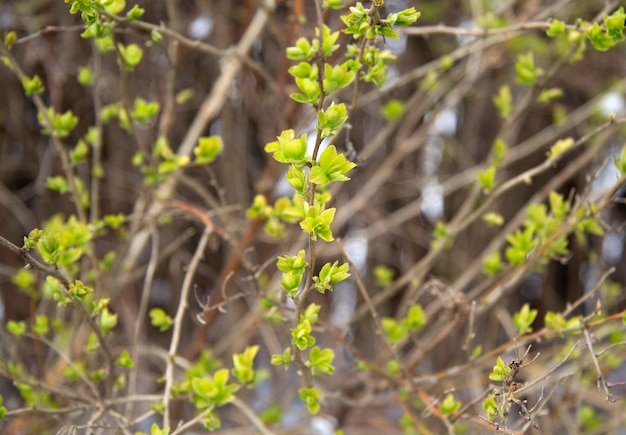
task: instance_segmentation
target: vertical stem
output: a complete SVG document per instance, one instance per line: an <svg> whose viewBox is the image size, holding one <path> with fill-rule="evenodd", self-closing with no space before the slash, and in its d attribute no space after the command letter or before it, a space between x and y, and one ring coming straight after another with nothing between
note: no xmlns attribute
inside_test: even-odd
<svg viewBox="0 0 626 435"><path fill-rule="evenodd" d="M195 251L184 279L177 311L174 321L174 327L167 360L167 364L165 376L166 381L163 398L164 407L163 422L164 427L169 427L170 414L169 407L170 394L173 386L174 378L174 367L175 359L181 339L183 319L186 313L189 294L193 279L202 257L212 231L210 227L205 227L204 231Z"/></svg>

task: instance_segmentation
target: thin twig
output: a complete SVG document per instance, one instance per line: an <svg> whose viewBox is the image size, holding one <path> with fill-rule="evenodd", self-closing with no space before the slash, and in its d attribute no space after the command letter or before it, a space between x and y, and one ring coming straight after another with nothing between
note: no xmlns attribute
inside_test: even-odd
<svg viewBox="0 0 626 435"><path fill-rule="evenodd" d="M182 335L183 321L188 305L188 298L195 274L202 258L212 232L211 227L205 227L204 231L194 253L184 278L177 311L173 323L173 331L168 354L167 365L165 373L165 386L163 396L164 409L163 418L164 426L169 427L170 412L169 407L170 396L174 381L174 363Z"/></svg>

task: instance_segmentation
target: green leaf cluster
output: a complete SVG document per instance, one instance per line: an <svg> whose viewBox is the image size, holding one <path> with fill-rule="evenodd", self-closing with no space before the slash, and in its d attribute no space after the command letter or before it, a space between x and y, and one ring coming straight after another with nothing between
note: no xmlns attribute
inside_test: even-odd
<svg viewBox="0 0 626 435"><path fill-rule="evenodd" d="M562 195L553 191L549 193L550 214L545 204L532 204L528 206L526 219L524 223L524 229L507 236L509 246L504 253L511 265L516 266L522 265L536 247L540 247L543 251L540 263L545 263L549 258L566 256L569 252L567 239L566 235L556 235L567 216L569 209L569 204L564 199Z"/></svg>
<svg viewBox="0 0 626 435"><path fill-rule="evenodd" d="M271 364L276 366L280 365L284 366L285 370L289 370L288 369L290 365L293 360L293 357L291 353L291 348L289 347L284 350L283 354L279 355L272 355L271 360Z"/></svg>
<svg viewBox="0 0 626 435"><path fill-rule="evenodd" d="M292 343L301 350L304 350L314 345L316 341L314 337L311 335L312 329L311 322L307 319L303 319L292 331Z"/></svg>
<svg viewBox="0 0 626 435"><path fill-rule="evenodd" d="M151 321L151 325L157 328L162 332L166 331L173 325L173 321L171 317L161 308L152 308L149 313L149 316Z"/></svg>
<svg viewBox="0 0 626 435"><path fill-rule="evenodd" d="M6 324L6 328L8 332L16 336L16 337L20 337L23 336L26 331L26 322L22 321L9 320Z"/></svg>
<svg viewBox="0 0 626 435"><path fill-rule="evenodd" d="M239 387L234 384L228 384L229 377L229 373L228 369L221 369L216 371L211 378L192 378L191 384L194 395L194 402L197 408L209 408L222 406L230 402L235 398L233 394Z"/></svg>
<svg viewBox="0 0 626 435"><path fill-rule="evenodd" d="M535 319L538 313L538 309L530 309L529 303L525 303L518 312L513 315L513 322L516 328L520 333L525 334L532 332L531 326Z"/></svg>
<svg viewBox="0 0 626 435"><path fill-rule="evenodd" d="M73 297L80 300L84 300L87 296L93 293L93 289L83 284L83 281L77 280L72 283L71 282L69 287L68 294Z"/></svg>
<svg viewBox="0 0 626 435"><path fill-rule="evenodd" d="M382 106L381 111L382 116L388 121L393 121L399 119L404 113L404 102L396 98L392 98L388 101Z"/></svg>
<svg viewBox="0 0 626 435"><path fill-rule="evenodd" d="M544 318L545 328L553 329L560 332L560 331L574 329L579 329L582 325L582 316L575 316L568 319L565 319L561 313L550 311L548 311Z"/></svg>
<svg viewBox="0 0 626 435"><path fill-rule="evenodd" d="M607 51L618 43L624 40L624 25L626 18L626 14L622 5L617 11L610 15L604 14L603 21L603 25L595 23L587 28L585 32L586 37L592 44L597 51Z"/></svg>
<svg viewBox="0 0 626 435"><path fill-rule="evenodd" d="M435 225L433 232L433 239L430 245L432 249L438 249L442 246L447 242L449 242L449 231L447 226L443 221L438 221Z"/></svg>
<svg viewBox="0 0 626 435"><path fill-rule="evenodd" d="M287 256L279 257L277 261L277 268L283 272L281 283L282 288L293 298L295 298L299 289L308 264L305 259L305 250L301 250L294 256Z"/></svg>
<svg viewBox="0 0 626 435"><path fill-rule="evenodd" d="M511 372L511 368L504 362L500 356L498 356L496 363L493 367L492 371L489 375L489 379L496 382L503 382L508 376Z"/></svg>
<svg viewBox="0 0 626 435"><path fill-rule="evenodd" d="M409 337L410 333L417 331L424 325L426 324L427 318L420 304L414 304L409 310L404 318L399 321L390 317L383 317L381 321L382 327L387 335L388 340L392 343L396 343L404 340Z"/></svg>
<svg viewBox="0 0 626 435"><path fill-rule="evenodd" d="M134 367L135 363L130 356L130 353L126 350L124 350L116 360L116 365L121 368L130 368Z"/></svg>
<svg viewBox="0 0 626 435"><path fill-rule="evenodd" d="M330 94L336 90L345 88L353 82L356 76L356 68L358 65L351 61L346 61L346 62L333 66L327 63L325 65L324 78L322 84L325 93ZM334 129L336 130L347 118L347 115ZM328 117L340 118L338 114L329 114ZM345 104L344 106L344 116L345 114Z"/></svg>
<svg viewBox="0 0 626 435"><path fill-rule="evenodd" d="M289 181L297 191L299 195L295 195L290 199L286 197L282 197L276 200L273 206L267 203L267 199L262 195L257 195L254 200L252 205L247 211L247 217L251 219L267 219L263 230L269 235L276 239L281 239L284 235L285 223L296 223L304 219L306 215L305 202L303 192L296 189L298 187L294 181L297 176L293 173L302 172L301 168L297 168L288 173Z"/></svg>
<svg viewBox="0 0 626 435"><path fill-rule="evenodd" d="M483 171L480 171L478 175L478 180L483 189L483 192L487 194L493 189L495 183L496 167L492 165Z"/></svg>
<svg viewBox="0 0 626 435"><path fill-rule="evenodd" d="M299 166L306 164L308 162L307 151L307 135L303 134L299 137L296 138L294 130L289 129L281 132L276 141L266 144L265 151L269 153L273 153L274 159L279 162Z"/></svg>
<svg viewBox="0 0 626 435"><path fill-rule="evenodd" d="M448 416L452 414L460 408L462 403L454 398L454 396L452 393L448 393L440 405L439 409L443 414Z"/></svg>
<svg viewBox="0 0 626 435"><path fill-rule="evenodd" d="M142 98L136 98L134 103L134 107L131 116L132 119L144 125L148 125L151 121L158 113L160 109L160 104L157 102L148 102Z"/></svg>
<svg viewBox="0 0 626 435"><path fill-rule="evenodd" d="M79 120L70 109L63 113L57 113L53 107L47 109L45 114L40 112L37 116L39 122L42 127L42 134L49 135L60 138L65 138L72 132L77 125Z"/></svg>
<svg viewBox="0 0 626 435"><path fill-rule="evenodd" d="M334 218L336 209L334 208L323 209L318 203L311 206L307 203L305 203L306 215L305 219L300 224L301 228L306 232L310 234L311 239L315 241L318 237L325 241L329 242L334 240L330 226Z"/></svg>
<svg viewBox="0 0 626 435"><path fill-rule="evenodd" d="M373 273L377 286L382 287L386 287L390 285L393 280L394 276L394 271L388 267L383 265L378 265L373 269Z"/></svg>
<svg viewBox="0 0 626 435"><path fill-rule="evenodd" d="M43 390L36 390L35 387L23 382L15 382L15 386L26 403L30 406L45 408L53 407L54 405L50 397L50 392Z"/></svg>
<svg viewBox="0 0 626 435"><path fill-rule="evenodd" d="M128 45L118 44L118 51L120 58L120 63L129 71L134 71L137 65L141 62L143 55L143 51L139 45L133 43Z"/></svg>
<svg viewBox="0 0 626 435"><path fill-rule="evenodd" d="M311 414L316 414L320 411L320 406L319 402L320 394L319 390L315 388L303 388L299 390L299 395L301 399L304 403Z"/></svg>
<svg viewBox="0 0 626 435"><path fill-rule="evenodd" d="M317 291L321 293L331 290L333 285L346 279L351 275L348 272L349 265L345 263L340 266L338 264L338 260L333 263L326 263L321 269L318 276L313 277L314 285Z"/></svg>
<svg viewBox="0 0 626 435"><path fill-rule="evenodd" d="M311 60L319 54L320 50L320 45L319 30L316 28L316 37L311 41L310 41L303 37L298 38L295 45L287 48L286 53L288 59L296 61L301 60ZM321 53L325 59L340 47L336 42L340 32L331 32L329 28L324 24L322 32L322 48Z"/></svg>
<svg viewBox="0 0 626 435"><path fill-rule="evenodd" d="M366 9L361 2L357 2L356 5L349 8L350 13L340 17L346 26L345 33L350 34L357 39L364 36L368 39L372 39L377 36L381 36L385 38L398 39L399 35L393 30L393 27L402 27L411 25L420 17L421 13L416 11L414 7L408 8L396 13L389 13L386 19L381 19L379 7L375 1L370 10Z"/></svg>
<svg viewBox="0 0 626 435"><path fill-rule="evenodd" d="M317 322L320 306L315 304L310 304L301 316L298 325L292 331L292 343L300 350L304 350L314 345L315 343L315 338L311 336L312 326Z"/></svg>
<svg viewBox="0 0 626 435"><path fill-rule="evenodd" d="M118 315L110 312L106 307L100 312L100 329L103 335L105 335L113 329L117 324L118 319Z"/></svg>
<svg viewBox="0 0 626 435"><path fill-rule="evenodd" d="M233 355L233 366L232 373L240 383L252 383L255 379L254 361L259 349L258 344L253 346L247 346L243 353Z"/></svg>
<svg viewBox="0 0 626 435"><path fill-rule="evenodd" d="M198 146L194 148L195 160L196 164L208 164L213 162L222 151L224 147L222 139L220 136L210 136L208 137L201 137L198 142Z"/></svg>
<svg viewBox="0 0 626 435"><path fill-rule="evenodd" d="M178 155L171 149L165 136L159 136L156 141L153 147L153 154L162 159L158 166L155 182L159 182L163 180L163 178L158 176L170 174L189 164L190 162L190 157L186 155ZM144 168L145 173L148 175L152 175L151 168Z"/></svg>
<svg viewBox="0 0 626 435"><path fill-rule="evenodd" d="M483 409L487 414L487 418L492 421L495 417L499 415L498 408L497 404L493 395L488 395L484 400L482 405Z"/></svg>
<svg viewBox="0 0 626 435"><path fill-rule="evenodd" d="M517 74L517 82L523 85L531 86L535 85L540 77L544 74L543 70L535 65L534 55L533 51L528 53L519 55L515 65L515 70Z"/></svg>
<svg viewBox="0 0 626 435"><path fill-rule="evenodd" d="M506 119L511 112L513 107L512 104L513 99L509 85L504 85L499 88L498 94L493 97L493 101L494 105L498 111L501 118Z"/></svg>
<svg viewBox="0 0 626 435"><path fill-rule="evenodd" d="M321 132L321 137L324 138L334 135L345 122L348 118L346 105L344 103L336 104L334 102L325 110L320 110L318 113L318 127Z"/></svg>
<svg viewBox="0 0 626 435"><path fill-rule="evenodd" d="M332 375L336 368L332 365L335 355L333 350L328 348L324 349L319 348L318 346L314 346L310 351L309 356L309 360L308 364L310 367L313 375L322 374Z"/></svg>
<svg viewBox="0 0 626 435"><path fill-rule="evenodd" d="M332 182L342 182L350 180L345 174L355 167L356 164L347 160L343 154L338 153L334 145L330 145L322 152L318 163L313 164L310 173L310 181L315 184L324 186Z"/></svg>
<svg viewBox="0 0 626 435"><path fill-rule="evenodd" d="M38 75L34 75L32 78L25 76L22 80L22 84L27 96L30 96L34 94L39 94L43 93L44 89L43 83Z"/></svg>
<svg viewBox="0 0 626 435"><path fill-rule="evenodd" d="M43 260L47 263L54 264L61 266L69 271L73 271L75 266L78 261L89 249L89 242L92 238L91 228L86 224L79 222L75 216L71 216L65 222L60 215L55 215L49 221L45 223L43 230L25 240L25 245L31 246L36 239L36 247Z"/></svg>
<svg viewBox="0 0 626 435"><path fill-rule="evenodd" d="M361 75L361 80L371 83L380 88L386 82L387 76L387 64L396 60L396 56L393 55L389 49L381 49L374 46L368 46L361 52L360 48L356 45L352 44L347 47L347 56L352 58L354 64L351 68L356 69L361 68L361 63L367 67Z"/></svg>
<svg viewBox="0 0 626 435"><path fill-rule="evenodd" d="M565 152L572 147L575 143L572 137L567 138L558 140L550 149L548 153L548 158L552 160L556 159Z"/></svg>

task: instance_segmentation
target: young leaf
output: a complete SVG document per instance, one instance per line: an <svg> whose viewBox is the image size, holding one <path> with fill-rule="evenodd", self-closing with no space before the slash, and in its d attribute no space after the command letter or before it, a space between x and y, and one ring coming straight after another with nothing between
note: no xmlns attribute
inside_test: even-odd
<svg viewBox="0 0 626 435"><path fill-rule="evenodd" d="M195 160L196 164L208 164L213 162L222 151L224 146L222 140L220 136L210 136L208 137L201 137L198 142L198 146L194 148Z"/></svg>
<svg viewBox="0 0 626 435"><path fill-rule="evenodd" d="M26 323L23 321L19 321L9 320L6 324L6 328L8 332L18 337L22 336L26 331Z"/></svg>
<svg viewBox="0 0 626 435"><path fill-rule="evenodd" d="M550 149L547 155L549 159L555 159L563 153L572 147L575 143L573 138L569 137L570 138L562 139L558 140Z"/></svg>
<svg viewBox="0 0 626 435"><path fill-rule="evenodd" d="M116 365L121 368L130 368L134 367L135 363L130 356L130 353L126 350L124 350L116 360Z"/></svg>
<svg viewBox="0 0 626 435"><path fill-rule="evenodd" d="M330 227L335 214L336 208L330 208L320 212L319 206L314 205L309 207L306 217L300 224L301 228L306 232L311 234L312 240L317 240L317 236L325 241L330 242L334 240Z"/></svg>
<svg viewBox="0 0 626 435"><path fill-rule="evenodd" d="M601 51L607 51L616 44L613 39L605 28L601 27L598 23L594 23L591 27L588 28L586 32L586 36L592 44L596 50Z"/></svg>
<svg viewBox="0 0 626 435"><path fill-rule="evenodd" d="M425 313L420 304L414 304L409 310L406 316L402 321L402 325L407 328L411 331L416 331L426 324L427 318Z"/></svg>
<svg viewBox="0 0 626 435"><path fill-rule="evenodd" d="M105 307L100 314L100 327L102 334L106 334L114 328L117 324L118 315L112 313Z"/></svg>
<svg viewBox="0 0 626 435"><path fill-rule="evenodd" d="M136 20L141 18L145 12L145 9L141 8L137 5L134 5L132 9L126 13L126 18L130 21Z"/></svg>
<svg viewBox="0 0 626 435"><path fill-rule="evenodd" d="M485 410L487 414L487 418L492 421L498 414L498 408L495 400L493 396L494 395L488 395L484 400L482 406L484 410Z"/></svg>
<svg viewBox="0 0 626 435"><path fill-rule="evenodd" d="M284 351L282 355L272 355L271 360L271 364L274 365L283 365L286 371L289 367L291 362L292 362L293 358L291 354L291 348L287 347Z"/></svg>
<svg viewBox="0 0 626 435"><path fill-rule="evenodd" d="M288 273L303 274L308 264L305 260L305 250L303 249L298 252L296 256L290 256L278 257L277 264L277 268L283 272Z"/></svg>
<svg viewBox="0 0 626 435"><path fill-rule="evenodd" d="M303 388L299 390L299 395L301 399L305 404L307 408L311 414L316 414L320 411L319 396L319 391L315 388Z"/></svg>
<svg viewBox="0 0 626 435"><path fill-rule="evenodd" d="M149 315L151 322L152 326L159 328L160 331L163 332L167 330L172 326L173 322L172 318L161 308L154 308L150 310Z"/></svg>
<svg viewBox="0 0 626 435"><path fill-rule="evenodd" d="M485 273L489 276L495 276L503 267L500 251L496 251L486 257L483 263L483 269Z"/></svg>
<svg viewBox="0 0 626 435"><path fill-rule="evenodd" d="M507 365L504 362L500 356L498 356L496 364L493 368L492 372L489 375L489 379L493 381L499 382L503 382L511 372L511 368Z"/></svg>
<svg viewBox="0 0 626 435"><path fill-rule="evenodd" d="M483 171L479 172L478 176L478 180L482 187L485 194L489 193L492 189L494 185L496 169L495 166L491 166Z"/></svg>
<svg viewBox="0 0 626 435"><path fill-rule="evenodd" d="M309 365L311 369L313 375L320 373L331 375L335 372L335 368L332 364L335 355L332 349L320 349L317 345L311 349L309 354L310 358Z"/></svg>
<svg viewBox="0 0 626 435"><path fill-rule="evenodd" d="M27 96L30 96L34 94L39 94L43 93L44 89L45 89L38 75L36 75L31 78L26 76L23 77L22 84Z"/></svg>
<svg viewBox="0 0 626 435"><path fill-rule="evenodd" d="M439 410L445 415L450 415L460 408L461 402L454 398L453 394L449 393L446 396L439 407Z"/></svg>
<svg viewBox="0 0 626 435"><path fill-rule="evenodd" d="M381 113L384 118L388 121L393 121L399 119L403 115L404 111L404 102L398 99L392 98L381 108Z"/></svg>
<svg viewBox="0 0 626 435"><path fill-rule="evenodd" d="M224 369L217 370L211 379L197 377L192 379L191 383L193 391L196 395L196 406L203 408L207 408L211 406L221 406L234 400L233 392L238 388L235 384L228 385L229 373L228 369Z"/></svg>
<svg viewBox="0 0 626 435"><path fill-rule="evenodd" d="M308 190L308 185L306 175L304 169L295 165L291 165L285 177L290 186L302 197L306 197Z"/></svg>
<svg viewBox="0 0 626 435"><path fill-rule="evenodd" d="M259 349L258 345L246 347L243 353L233 355L233 368L232 373L237 378L240 383L250 383L254 381L255 377L255 371L253 366L255 357Z"/></svg>
<svg viewBox="0 0 626 435"><path fill-rule="evenodd" d="M296 41L295 45L286 49L286 55L288 59L297 61L308 60L312 58L315 54L315 50L307 39L303 37L301 37Z"/></svg>
<svg viewBox="0 0 626 435"><path fill-rule="evenodd" d="M295 133L292 129L282 131L277 141L268 143L265 147L265 151L269 153L273 153L275 158L278 162L292 164L298 166L304 165L307 161L306 150L307 152L307 135L303 134L299 138L295 138Z"/></svg>
<svg viewBox="0 0 626 435"><path fill-rule="evenodd" d="M565 31L565 23L562 21L555 19L554 18L549 28L547 29L546 34L550 37L554 37L563 34Z"/></svg>
<svg viewBox="0 0 626 435"><path fill-rule="evenodd" d="M374 267L373 274L376 281L377 286L382 287L386 287L390 285L393 280L394 276L394 271L391 269L383 265L378 265Z"/></svg>
<svg viewBox="0 0 626 435"><path fill-rule="evenodd" d="M50 330L50 326L48 320L48 316L47 318L44 314L37 316L35 319L35 323L33 326L33 332L38 335L42 337L46 335Z"/></svg>
<svg viewBox="0 0 626 435"><path fill-rule="evenodd" d="M339 31L331 32L329 27L323 24L322 29L322 57L327 58L330 56L339 48L339 44L335 44L339 36ZM319 36L319 30L320 29L316 28L316 37Z"/></svg>
<svg viewBox="0 0 626 435"><path fill-rule="evenodd" d="M546 104L552 101L560 98L563 94L563 90L560 88L552 88L548 89L542 90L537 99L538 103Z"/></svg>
<svg viewBox="0 0 626 435"><path fill-rule="evenodd" d="M529 303L525 303L519 311L513 315L513 322L516 328L520 333L525 334L532 332L531 324L533 323L539 311L535 309L530 309Z"/></svg>
<svg viewBox="0 0 626 435"><path fill-rule="evenodd" d="M318 276L313 277L313 282L314 280L316 290L322 293L332 289L332 285L347 279L350 275L348 272L349 265L345 263L338 267L338 261L336 261L332 264L327 262L321 269Z"/></svg>
<svg viewBox="0 0 626 435"><path fill-rule="evenodd" d="M611 15L604 15L604 24L606 28L608 34L615 44L624 40L624 27L626 19L626 14L623 6L622 6Z"/></svg>
<svg viewBox="0 0 626 435"><path fill-rule="evenodd" d="M326 111L322 110L318 111L318 127L321 132L322 139L333 135L343 124L348 118L346 104L335 104L333 101Z"/></svg>
<svg viewBox="0 0 626 435"><path fill-rule="evenodd" d="M357 165L347 160L343 154L338 154L334 145L329 145L322 153L319 160L319 163L314 165L311 169L309 178L312 183L319 185L325 185L331 182L339 182L348 181L349 179L345 174L355 167Z"/></svg>
<svg viewBox="0 0 626 435"><path fill-rule="evenodd" d="M492 227L499 226L503 225L504 221L504 219L502 215L498 213L492 212L486 213L488 214L483 215L483 220L488 227Z"/></svg>
<svg viewBox="0 0 626 435"><path fill-rule="evenodd" d="M493 97L493 101L494 105L498 111L501 118L506 119L512 111L512 95L510 89L508 85L504 85L500 87L497 95Z"/></svg>
<svg viewBox="0 0 626 435"><path fill-rule="evenodd" d="M122 44L118 44L118 49L123 63L127 70L134 71L135 67L139 64L142 59L143 55L143 50L138 45L133 43L126 46Z"/></svg>
<svg viewBox="0 0 626 435"><path fill-rule="evenodd" d="M148 102L142 98L136 98L134 103L134 107L131 116L132 119L144 125L148 125L153 117L157 115L160 109L160 104L157 102Z"/></svg>
<svg viewBox="0 0 626 435"><path fill-rule="evenodd" d="M304 350L314 345L315 343L315 338L312 336L310 334L312 330L311 324L308 319L303 319L292 331L292 344L296 345L300 350Z"/></svg>
<svg viewBox="0 0 626 435"><path fill-rule="evenodd" d="M318 320L319 312L322 306L312 303L308 305L300 319L301 322L305 320L309 321L311 325L314 325Z"/></svg>
<svg viewBox="0 0 626 435"><path fill-rule="evenodd" d="M409 334L407 327L401 323L397 322L394 318L388 317L383 317L381 323L383 329L387 335L388 340L392 343L395 343L403 340L407 338Z"/></svg>
<svg viewBox="0 0 626 435"><path fill-rule="evenodd" d="M517 74L517 82L521 84L530 86L535 85L539 77L543 75L543 70L535 65L533 52L528 52L528 53L519 55L517 61L515 65L515 70Z"/></svg>

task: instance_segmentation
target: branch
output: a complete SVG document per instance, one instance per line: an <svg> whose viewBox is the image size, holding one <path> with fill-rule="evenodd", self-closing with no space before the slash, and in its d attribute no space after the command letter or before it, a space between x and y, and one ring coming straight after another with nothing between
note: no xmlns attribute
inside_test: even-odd
<svg viewBox="0 0 626 435"><path fill-rule="evenodd" d="M205 229L195 251L185 275L181 291L178 308L174 320L174 327L168 355L165 377L166 381L163 396L164 409L163 418L164 426L169 426L170 413L169 410L169 402L174 380L174 362L178 349L182 332L183 321L187 308L187 303L194 276L202 258L212 232L211 228L205 226Z"/></svg>

